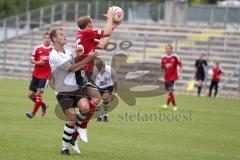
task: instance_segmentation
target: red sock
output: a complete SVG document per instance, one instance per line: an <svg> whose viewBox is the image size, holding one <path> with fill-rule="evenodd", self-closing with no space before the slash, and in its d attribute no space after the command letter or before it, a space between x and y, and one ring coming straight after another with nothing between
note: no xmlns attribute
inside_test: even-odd
<svg viewBox="0 0 240 160"><path fill-rule="evenodd" d="M41 100L41 105L42 109L46 109L46 104L42 101Z"/></svg>
<svg viewBox="0 0 240 160"><path fill-rule="evenodd" d="M171 101L174 107L175 106L176 106L175 98L174 97L173 92L170 92L171 100Z"/></svg>
<svg viewBox="0 0 240 160"><path fill-rule="evenodd" d="M84 121L80 126L80 128L87 128L87 125L90 120L92 116L95 111L95 109L98 104L97 104L91 100L89 104L89 111L87 115L85 120Z"/></svg>
<svg viewBox="0 0 240 160"><path fill-rule="evenodd" d="M42 102L42 96L41 95L37 95L36 98L34 105L33 111L32 114L35 115L39 108Z"/></svg>
<svg viewBox="0 0 240 160"><path fill-rule="evenodd" d="M72 136L72 140L75 141L76 141L79 134L77 131L75 131Z"/></svg>
<svg viewBox="0 0 240 160"><path fill-rule="evenodd" d="M168 95L166 105L167 103L167 107L169 105L172 99L171 92L169 92Z"/></svg>

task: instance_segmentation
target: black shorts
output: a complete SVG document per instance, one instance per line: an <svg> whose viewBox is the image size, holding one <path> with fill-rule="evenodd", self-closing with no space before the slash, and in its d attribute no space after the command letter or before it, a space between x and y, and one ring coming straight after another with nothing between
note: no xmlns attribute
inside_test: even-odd
<svg viewBox="0 0 240 160"><path fill-rule="evenodd" d="M201 80L202 81L206 80L205 79L205 73L196 73L196 80L199 81Z"/></svg>
<svg viewBox="0 0 240 160"><path fill-rule="evenodd" d="M175 81L165 81L164 85L165 83L165 90L168 91L174 91L175 87Z"/></svg>
<svg viewBox="0 0 240 160"><path fill-rule="evenodd" d="M97 88L96 84L95 83L92 79L92 72L83 70L78 70L80 71L75 72L76 80L76 82L80 89L87 87L90 87Z"/></svg>
<svg viewBox="0 0 240 160"><path fill-rule="evenodd" d="M77 107L77 104L80 99L84 97L87 97L83 94L82 94L80 90L72 92L61 92L56 95L57 101L58 99L59 104L64 112L66 112L64 111L70 108L74 108Z"/></svg>
<svg viewBox="0 0 240 160"><path fill-rule="evenodd" d="M98 88L99 91L102 96L104 93L109 93L111 95L113 91L113 86L108 86L110 87L102 88Z"/></svg>
<svg viewBox="0 0 240 160"><path fill-rule="evenodd" d="M37 90L41 90L39 91L44 92L48 85L49 80L37 78L36 77L32 77L32 78L29 88L30 91L37 92Z"/></svg>

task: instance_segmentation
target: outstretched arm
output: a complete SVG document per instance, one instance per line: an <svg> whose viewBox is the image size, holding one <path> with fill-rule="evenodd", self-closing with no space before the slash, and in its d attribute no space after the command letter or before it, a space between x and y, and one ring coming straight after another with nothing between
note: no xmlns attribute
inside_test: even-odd
<svg viewBox="0 0 240 160"><path fill-rule="evenodd" d="M69 72L75 72L81 69L82 66L87 63L93 60L98 54L97 52L93 51L91 51L86 58L83 59L83 60L71 65L68 69Z"/></svg>

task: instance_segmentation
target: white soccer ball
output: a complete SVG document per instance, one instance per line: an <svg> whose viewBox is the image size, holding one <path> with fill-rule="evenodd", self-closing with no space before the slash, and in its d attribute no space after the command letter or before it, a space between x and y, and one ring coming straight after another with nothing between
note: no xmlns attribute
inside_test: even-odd
<svg viewBox="0 0 240 160"><path fill-rule="evenodd" d="M210 68L208 71L208 75L211 75L212 77L213 73L213 72Z"/></svg>
<svg viewBox="0 0 240 160"><path fill-rule="evenodd" d="M124 17L124 13L122 9L120 7L116 6L112 6L112 8L114 12L113 21L117 22L121 22L122 21Z"/></svg>

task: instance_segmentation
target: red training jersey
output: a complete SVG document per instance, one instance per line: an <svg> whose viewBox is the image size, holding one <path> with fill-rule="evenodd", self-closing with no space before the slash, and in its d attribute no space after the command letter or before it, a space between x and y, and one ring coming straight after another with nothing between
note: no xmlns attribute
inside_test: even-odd
<svg viewBox="0 0 240 160"><path fill-rule="evenodd" d="M221 76L219 75L223 73L223 70L219 67L214 67L213 70L212 80L217 81L221 80L220 79L219 77Z"/></svg>
<svg viewBox="0 0 240 160"><path fill-rule="evenodd" d="M164 76L165 81L173 81L178 80L177 68L178 64L181 68L182 67L182 63L179 57L175 54L170 54L172 55L166 55L162 56L161 61L161 66L165 73L165 78Z"/></svg>
<svg viewBox="0 0 240 160"><path fill-rule="evenodd" d="M99 43L99 39L103 37L104 30L95 30L90 29L86 30L79 30L77 31L76 46L81 45L83 46L83 57L82 55L79 59L80 61L87 57L87 56L91 50L95 51L96 48ZM82 69L88 71L93 72L94 65L94 61L93 60L83 66Z"/></svg>
<svg viewBox="0 0 240 160"><path fill-rule="evenodd" d="M52 49L51 45L50 47L44 47L44 45L40 45L36 47L32 53L32 55L31 59L36 60L34 61L44 60L45 64L43 65L36 65L35 64L34 69L32 73L33 77L34 77L42 79L49 79L51 74L51 70L49 62L49 54L52 50Z"/></svg>

